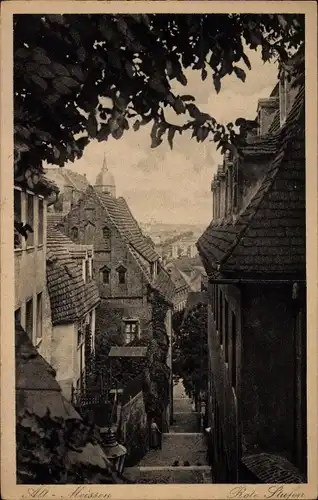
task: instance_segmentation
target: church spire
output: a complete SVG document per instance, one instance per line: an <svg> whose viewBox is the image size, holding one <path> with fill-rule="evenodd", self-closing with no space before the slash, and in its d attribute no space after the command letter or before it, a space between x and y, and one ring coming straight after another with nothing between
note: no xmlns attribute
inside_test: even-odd
<svg viewBox="0 0 318 500"><path fill-rule="evenodd" d="M103 163L102 166L102 170L104 171L108 171L107 163L106 158L106 153L104 153Z"/></svg>
<svg viewBox="0 0 318 500"><path fill-rule="evenodd" d="M97 176L95 184L95 189L97 189L97 191L107 193L114 197L116 197L116 189L114 177L108 169L106 158L106 153L104 153L102 167L99 174Z"/></svg>

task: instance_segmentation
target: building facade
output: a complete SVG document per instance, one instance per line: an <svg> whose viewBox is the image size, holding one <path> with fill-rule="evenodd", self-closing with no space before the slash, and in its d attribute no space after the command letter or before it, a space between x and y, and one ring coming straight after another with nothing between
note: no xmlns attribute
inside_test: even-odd
<svg viewBox="0 0 318 500"><path fill-rule="evenodd" d="M93 279L93 250L92 246L75 245L72 241L59 231L51 221L49 215L47 242L48 249L46 270L48 294L50 301L52 332L51 363L56 372L56 378L62 389L64 396L69 400L73 399L77 403L75 398L79 399L86 394L87 379L92 368L88 363L93 363L95 346L95 335L96 309L100 301L97 285Z"/></svg>
<svg viewBox="0 0 318 500"><path fill-rule="evenodd" d="M59 189L59 197L55 204L50 207L50 211L55 212L67 214L73 206L77 203L82 194L87 188L89 184L85 176L64 167L53 166L49 166L44 169L46 177L57 185Z"/></svg>
<svg viewBox="0 0 318 500"><path fill-rule="evenodd" d="M31 188L24 183L16 183L14 187L14 217L15 223L24 227L29 227L26 238L15 230L14 241L15 287L15 319L27 333L33 344L44 357L50 362L51 342L50 318L50 314L47 308L48 302L46 287L46 255L47 251L46 234L47 206L53 194L58 192L57 186L41 177L38 183Z"/></svg>
<svg viewBox="0 0 318 500"><path fill-rule="evenodd" d="M211 459L215 482L265 482L277 483L306 481L306 338L305 189L304 102L304 88L292 88L283 77L268 100L260 100L258 110L258 128L250 134L239 156L227 154L212 182L213 202L213 220L198 242L198 249L208 275L209 313L208 337L209 351L209 372L208 418L211 429Z"/></svg>

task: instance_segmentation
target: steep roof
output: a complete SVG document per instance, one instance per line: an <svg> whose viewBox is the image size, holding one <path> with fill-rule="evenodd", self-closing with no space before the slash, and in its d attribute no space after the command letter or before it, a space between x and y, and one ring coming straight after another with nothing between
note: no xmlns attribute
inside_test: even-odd
<svg viewBox="0 0 318 500"><path fill-rule="evenodd" d="M64 166L61 170L61 174L62 174L66 182L67 183L68 183L72 186L78 191L86 191L87 187L89 186L89 182L88 182L86 177L70 169L66 169Z"/></svg>
<svg viewBox="0 0 318 500"><path fill-rule="evenodd" d="M177 292L183 289L184 288L189 289L189 286L187 281L184 277L182 272L173 264L175 263L172 263L167 265L166 269L175 287L176 291Z"/></svg>
<svg viewBox="0 0 318 500"><path fill-rule="evenodd" d="M99 303L99 294L97 284L92 280L87 283L84 282L81 268L71 254L71 250L74 246L74 243L57 229L54 223L49 223L47 234L47 283L51 305L53 325L65 323L73 322L81 318L95 306Z"/></svg>
<svg viewBox="0 0 318 500"><path fill-rule="evenodd" d="M169 274L165 269L161 268L160 269L153 285L156 290L170 303L172 303L174 296L176 291L175 286L172 281Z"/></svg>
<svg viewBox="0 0 318 500"><path fill-rule="evenodd" d="M27 410L43 418L49 408L52 418L61 417L65 419L74 419L81 420L81 418L72 406L62 395L60 387L55 378L56 372L39 353L33 345L29 337L20 324L15 323L15 357L16 373L15 382L16 388L17 416Z"/></svg>
<svg viewBox="0 0 318 500"><path fill-rule="evenodd" d="M140 229L137 222L132 215L130 210L126 202L123 198L115 198L107 193L102 193L95 191L96 194L102 205L106 210L112 223L116 226L121 235L126 241L131 246L144 258L149 262L154 262L158 260L159 256L152 246L150 244L148 240L143 234Z"/></svg>
<svg viewBox="0 0 318 500"><path fill-rule="evenodd" d="M304 138L304 88L301 87L296 97L284 127L279 131L278 146L277 151L258 190L246 208L239 216L235 224L227 223L218 226L213 220L198 241L197 246L202 258L209 273L233 271L260 273L287 274L303 274L305 270L305 161Z"/></svg>

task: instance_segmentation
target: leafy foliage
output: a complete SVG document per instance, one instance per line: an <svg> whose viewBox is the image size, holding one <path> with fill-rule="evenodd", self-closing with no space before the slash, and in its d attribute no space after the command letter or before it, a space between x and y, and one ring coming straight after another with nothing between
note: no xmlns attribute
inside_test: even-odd
<svg viewBox="0 0 318 500"><path fill-rule="evenodd" d="M15 175L20 176L30 165L40 171L43 160L61 166L82 156L85 147L92 138L102 142L110 137L118 139L131 127L135 130L151 122L151 147L156 148L166 138L172 148L175 135L189 129L199 143L210 137L223 150L237 139L233 127L218 124L213 116L200 112L192 95L180 95L172 89L176 82L182 86L187 84L186 69L198 70L203 81L209 78L217 93L221 90L222 80L228 74L235 74L238 79L244 81L252 65L244 51L244 44L252 49L261 48L261 56L264 62L277 58L284 64L290 53L304 50L304 15L247 14L157 15L68 15L15 15L14 20L14 77ZM171 109L178 115L184 115L184 123L179 126L166 120L166 108ZM297 70L304 69L301 62Z"/></svg>
<svg viewBox="0 0 318 500"><path fill-rule="evenodd" d="M177 333L177 337L174 362L174 372L178 377L183 379L184 386L188 396L197 395L202 391L207 391L208 369L208 357L207 334L207 306L203 304L198 304L189 311Z"/></svg>
<svg viewBox="0 0 318 500"><path fill-rule="evenodd" d="M22 484L62 484L73 483L82 484L89 483L112 484L117 481L111 469L102 470L98 467L81 464L70 464L67 458L67 452L71 450L80 452L87 443L97 444L101 441L96 431L79 420L66 420L52 417L48 411L42 418L26 408L24 413L17 416L16 429L17 455L17 483Z"/></svg>

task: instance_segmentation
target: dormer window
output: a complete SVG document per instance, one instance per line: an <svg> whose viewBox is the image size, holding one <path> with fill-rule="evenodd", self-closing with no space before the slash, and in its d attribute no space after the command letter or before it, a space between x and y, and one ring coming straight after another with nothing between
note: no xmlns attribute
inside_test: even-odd
<svg viewBox="0 0 318 500"><path fill-rule="evenodd" d="M125 284L126 282L126 273L127 271L125 267L121 266L120 266L116 269L118 276L118 283L121 284Z"/></svg>
<svg viewBox="0 0 318 500"><path fill-rule="evenodd" d="M89 261L87 258L83 260L83 279L85 283L88 283L90 280L90 266Z"/></svg>

